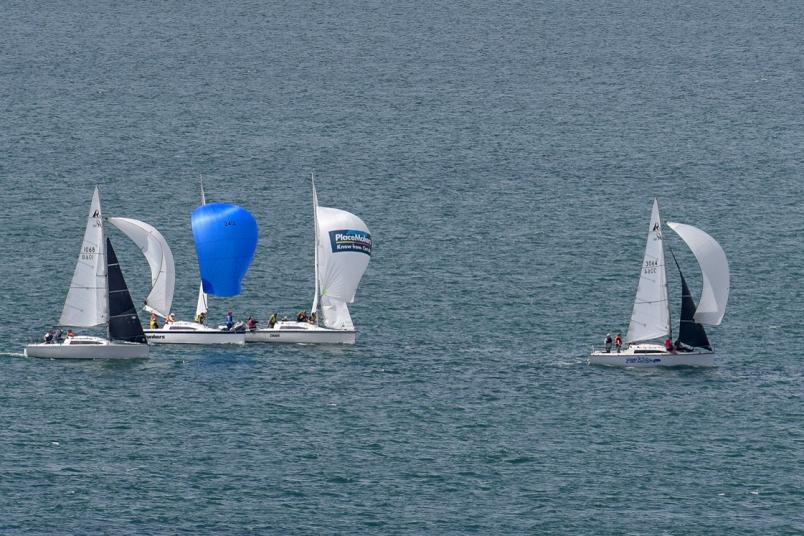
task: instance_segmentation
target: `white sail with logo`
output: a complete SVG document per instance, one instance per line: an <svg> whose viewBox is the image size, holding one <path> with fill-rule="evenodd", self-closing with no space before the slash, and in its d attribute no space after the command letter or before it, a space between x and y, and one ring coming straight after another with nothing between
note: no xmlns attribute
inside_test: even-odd
<svg viewBox="0 0 804 536"><path fill-rule="evenodd" d="M695 256L701 268L703 282L701 296L694 317L695 322L707 325L719 325L725 313L730 287L730 275L728 262L721 246L709 234L691 225L669 222L668 226L672 229L684 240Z"/></svg>
<svg viewBox="0 0 804 536"><path fill-rule="evenodd" d="M102 217L98 187L94 191L85 231L78 260L59 322L61 326L92 327L108 322L107 268Z"/></svg>
<svg viewBox="0 0 804 536"><path fill-rule="evenodd" d="M170 312L175 288L175 268L173 255L166 241L161 233L151 225L135 219L127 218L113 217L108 220L130 238L140 249L148 261L151 273L152 288L146 299L145 310L155 313L165 319Z"/></svg>
<svg viewBox="0 0 804 536"><path fill-rule="evenodd" d="M634 305L626 340L628 344L668 336L670 332L670 318L665 268L665 262L658 202L654 200L646 247Z"/></svg>
<svg viewBox="0 0 804 536"><path fill-rule="evenodd" d="M316 205L315 215L317 236L316 253L316 275L318 288L316 298L320 296L321 314L324 327L336 329L354 329L347 304L353 302L357 288L370 260L372 243L369 229L361 219L352 213L343 210ZM316 302L312 309L316 310Z"/></svg>

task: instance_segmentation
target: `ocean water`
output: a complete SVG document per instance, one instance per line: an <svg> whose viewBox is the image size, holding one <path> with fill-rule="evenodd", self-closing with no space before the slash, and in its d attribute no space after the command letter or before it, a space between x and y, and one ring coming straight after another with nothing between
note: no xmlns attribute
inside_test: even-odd
<svg viewBox="0 0 804 536"><path fill-rule="evenodd" d="M0 219L5 253L0 268L0 534L804 534L804 417L802 368L804 148L804 14L798 2L543 2L351 2L5 2L0 40ZM249 345L243 348L153 348L151 360L128 363L25 360L21 348L57 321L72 273L93 186L99 184L106 214L139 218L159 228L170 242L177 264L176 314L187 319L194 309L198 275L189 221L203 178L209 200L241 204L256 215L262 236L240 297L211 299L210 317L288 314L310 307L313 290L310 173L316 173L320 204L350 210L365 219L375 240L372 260L351 310L360 335L354 348ZM584 357L606 333L627 330L653 198L659 198L664 220L694 224L716 237L730 257L732 290L724 323L708 331L721 363L713 370L623 370L587 367ZM135 302L148 292L148 268L133 244L110 230ZM676 236L668 237L695 292L701 288L695 259ZM677 274L669 272L672 299L680 303Z"/></svg>

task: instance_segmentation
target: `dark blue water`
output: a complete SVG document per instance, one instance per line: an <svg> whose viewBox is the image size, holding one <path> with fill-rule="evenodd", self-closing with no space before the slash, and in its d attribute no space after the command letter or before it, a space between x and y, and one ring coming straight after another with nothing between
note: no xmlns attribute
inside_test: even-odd
<svg viewBox="0 0 804 536"><path fill-rule="evenodd" d="M791 534L804 532L804 416L801 355L804 134L804 14L798 2L727 3L621 2L480 3L183 3L5 2L0 35L0 174L4 254L0 272L0 531L4 534L510 534ZM185 319L193 313L198 278L188 216L199 203L199 178L203 175L209 200L238 203L256 214L261 242L240 297L211 299L210 317L287 314L309 307L313 291L309 176L315 171L321 204L350 210L365 219L375 241L374 254L352 310L360 336L355 347L153 348L150 361L126 363L32 361L21 357L23 345L57 321L72 273L93 186L99 183L106 214L139 218L159 227L172 246L179 272L174 310ZM664 219L697 225L719 239L731 262L732 291L724 323L708 332L721 360L718 369L635 371L589 368L583 358L606 332L627 329L653 197L659 197ZM145 262L123 235L110 231L136 302L146 296L149 279ZM679 239L668 239L695 290L701 287L695 260ZM671 295L680 302L677 275L670 273Z"/></svg>

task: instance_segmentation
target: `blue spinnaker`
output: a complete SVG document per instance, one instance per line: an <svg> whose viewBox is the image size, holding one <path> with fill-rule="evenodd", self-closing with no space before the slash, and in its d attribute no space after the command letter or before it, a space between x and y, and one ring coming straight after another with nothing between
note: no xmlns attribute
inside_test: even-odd
<svg viewBox="0 0 804 536"><path fill-rule="evenodd" d="M200 206L193 212L191 220L204 293L215 296L234 296L240 294L241 282L247 271L255 252L258 236L258 229L254 217L245 209L236 205L220 203L213 203Z"/></svg>

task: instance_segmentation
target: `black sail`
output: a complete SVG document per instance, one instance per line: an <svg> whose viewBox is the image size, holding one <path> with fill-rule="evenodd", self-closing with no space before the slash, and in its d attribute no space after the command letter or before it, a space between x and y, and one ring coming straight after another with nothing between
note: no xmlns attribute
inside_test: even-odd
<svg viewBox="0 0 804 536"><path fill-rule="evenodd" d="M678 341L683 345L711 350L712 349L704 329L702 325L694 321L694 314L697 307L691 294L683 274L679 267L679 273L681 277L682 289L682 301Z"/></svg>
<svg viewBox="0 0 804 536"><path fill-rule="evenodd" d="M106 242L107 254L109 309L109 336L111 340L123 341L139 343L147 343L136 309L132 300L110 240L107 238Z"/></svg>

